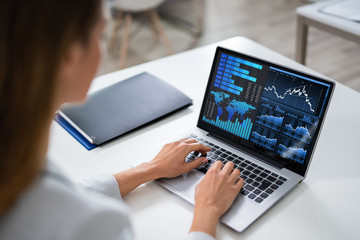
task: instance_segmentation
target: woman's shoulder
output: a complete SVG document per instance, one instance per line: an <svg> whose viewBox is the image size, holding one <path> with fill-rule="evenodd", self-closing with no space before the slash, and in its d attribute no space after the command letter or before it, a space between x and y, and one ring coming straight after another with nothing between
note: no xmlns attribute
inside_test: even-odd
<svg viewBox="0 0 360 240"><path fill-rule="evenodd" d="M131 238L131 232L127 209L122 202L91 192L86 192L68 179L60 174L49 172L40 177L20 198L10 211L0 218L0 239L100 239L104 239Z"/></svg>

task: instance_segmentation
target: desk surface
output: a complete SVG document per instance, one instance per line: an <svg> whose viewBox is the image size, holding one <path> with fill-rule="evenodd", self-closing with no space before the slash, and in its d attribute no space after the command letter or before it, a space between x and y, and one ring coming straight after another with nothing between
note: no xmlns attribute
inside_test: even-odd
<svg viewBox="0 0 360 240"><path fill-rule="evenodd" d="M360 112L357 105L360 101L360 94L342 85L338 84L319 140L307 178L292 192L264 215L243 233L237 233L219 223L217 235L219 239L359 239L360 229L357 222L360 217L359 197L360 171L359 135L360 137ZM216 46L222 46L305 71L314 74L321 75L308 68L246 38L235 37L217 43L150 62L99 77L92 83L91 92L144 71L151 73L167 81L182 91L194 100L194 105L152 125L122 137L91 151L85 149L54 121L52 125L48 155L75 179L79 179L103 172L115 172L126 169L132 164L151 160L165 143L174 140L196 124L211 66ZM124 198L129 207L137 239L183 239L191 226L193 206L154 183L149 183L140 187Z"/></svg>

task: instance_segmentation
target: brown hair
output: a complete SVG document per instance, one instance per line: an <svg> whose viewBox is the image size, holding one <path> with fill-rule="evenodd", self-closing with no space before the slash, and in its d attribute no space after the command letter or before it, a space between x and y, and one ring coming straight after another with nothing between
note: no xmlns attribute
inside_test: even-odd
<svg viewBox="0 0 360 240"><path fill-rule="evenodd" d="M91 32L98 21L101 11L101 0L63 0L59 1L47 0L30 1L26 0L5 0L0 3L0 100L0 205L0 214L7 210L32 181L34 180L41 170L44 159L42 145L47 138L47 134L51 120L55 110L54 102L58 80L59 70L64 55L71 45L77 41L86 44Z"/></svg>

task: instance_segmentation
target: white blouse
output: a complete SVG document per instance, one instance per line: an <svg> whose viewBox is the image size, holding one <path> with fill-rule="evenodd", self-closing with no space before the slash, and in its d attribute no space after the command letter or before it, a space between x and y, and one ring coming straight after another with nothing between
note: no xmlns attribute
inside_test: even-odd
<svg viewBox="0 0 360 240"><path fill-rule="evenodd" d="M47 239L56 240L91 240L99 239L103 240L122 239L135 239L130 223L128 210L121 197L117 182L112 174L104 174L93 177L78 184L74 183L68 178L53 164L49 162L48 166L45 172L24 192L11 209L0 217L0 240L18 240L22 239L33 240L43 240ZM187 235L187 240L214 240L213 236L200 232L192 232Z"/></svg>

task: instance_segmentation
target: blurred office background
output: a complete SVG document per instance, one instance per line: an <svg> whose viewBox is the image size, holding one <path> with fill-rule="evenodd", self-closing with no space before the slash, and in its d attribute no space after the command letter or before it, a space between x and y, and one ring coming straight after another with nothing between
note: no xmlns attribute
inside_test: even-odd
<svg viewBox="0 0 360 240"><path fill-rule="evenodd" d="M296 27L296 8L314 2L303 0L163 0L154 0L162 2L156 9L160 17L161 24L174 52L178 53L235 36L245 36L273 50L290 58L294 59L295 55ZM360 92L360 45L329 33L310 27L308 35L308 45L306 62L307 66ZM121 17L119 32L115 36L111 51L105 51L99 71L99 75L118 70L121 52L121 45L127 24L129 31L129 39L126 48L126 63L125 68L167 56L169 52L168 47L162 43L161 38L155 33L152 17L137 10L132 13L131 24L125 18L125 13ZM116 8L109 11L108 24L103 39L103 49L108 49L113 30L119 16ZM116 6L116 0L106 0L109 6ZM119 0L125 2L138 0ZM152 0L139 0L143 2Z"/></svg>

